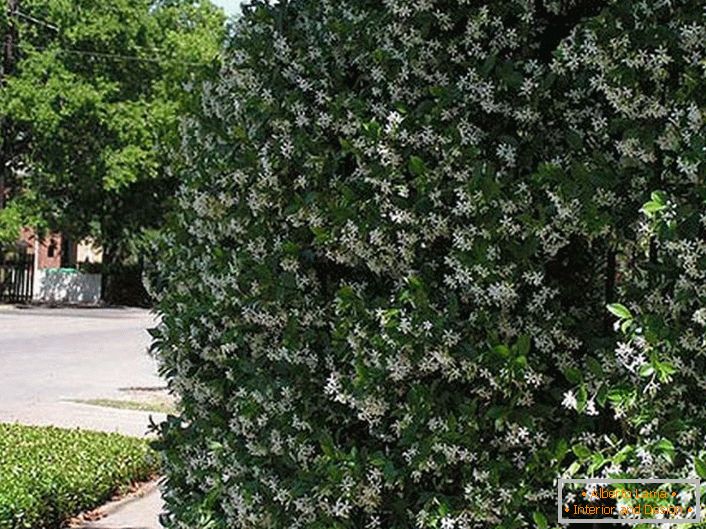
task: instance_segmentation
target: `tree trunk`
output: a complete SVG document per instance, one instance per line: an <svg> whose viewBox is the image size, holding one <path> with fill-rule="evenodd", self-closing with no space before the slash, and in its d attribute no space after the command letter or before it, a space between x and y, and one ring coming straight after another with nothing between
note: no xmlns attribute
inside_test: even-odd
<svg viewBox="0 0 706 529"><path fill-rule="evenodd" d="M102 249L101 285L101 300L106 303L109 303L110 281L109 282L110 274L109 270L112 268L113 252L109 245L104 243Z"/></svg>
<svg viewBox="0 0 706 529"><path fill-rule="evenodd" d="M119 252L116 244L111 236L106 234L104 229L102 248L103 250L102 261L101 294L103 302L110 304L116 303L115 280L116 269L119 263Z"/></svg>

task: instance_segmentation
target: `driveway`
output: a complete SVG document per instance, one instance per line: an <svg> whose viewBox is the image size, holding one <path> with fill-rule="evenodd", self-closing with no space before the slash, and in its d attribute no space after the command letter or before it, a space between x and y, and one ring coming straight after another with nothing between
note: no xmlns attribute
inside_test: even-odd
<svg viewBox="0 0 706 529"><path fill-rule="evenodd" d="M122 410L72 402L97 399L124 400L131 390L138 389L144 392L157 391L165 385L158 376L155 361L146 353L151 341L147 329L155 325L154 317L147 310L127 308L17 308L0 305L0 422L76 427L141 436L146 434L151 415L157 423L163 419L162 414Z"/></svg>

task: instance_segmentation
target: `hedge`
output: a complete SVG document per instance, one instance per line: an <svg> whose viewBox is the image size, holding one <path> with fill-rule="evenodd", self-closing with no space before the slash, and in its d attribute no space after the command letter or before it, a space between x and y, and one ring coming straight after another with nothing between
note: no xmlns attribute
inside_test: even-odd
<svg viewBox="0 0 706 529"><path fill-rule="evenodd" d="M250 2L232 29L221 77L203 88L203 115L189 117L184 128L179 211L162 244L158 272L149 280L163 317L154 346L171 388L181 395L184 411L163 425L169 528L510 528L556 526L556 480L560 477L704 476L706 276L706 90L706 29L703 6L687 0L539 1L395 0Z"/></svg>
<svg viewBox="0 0 706 529"><path fill-rule="evenodd" d="M0 424L0 529L56 529L63 527L68 518L99 506L117 492L125 491L131 484L148 479L158 471L158 456L150 450L146 441L110 434L54 428Z"/></svg>

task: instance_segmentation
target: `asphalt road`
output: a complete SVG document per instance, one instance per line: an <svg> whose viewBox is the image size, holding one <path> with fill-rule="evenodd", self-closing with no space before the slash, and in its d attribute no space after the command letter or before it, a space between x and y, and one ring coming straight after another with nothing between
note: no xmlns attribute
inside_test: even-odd
<svg viewBox="0 0 706 529"><path fill-rule="evenodd" d="M165 384L157 375L156 363L147 353L150 341L147 329L156 325L153 317L147 310L122 308L37 308L21 309L0 305L0 421L72 427L118 432L139 436L146 435L150 415L160 422L162 415L77 404L69 401L91 399L122 399L129 388L160 388Z"/></svg>

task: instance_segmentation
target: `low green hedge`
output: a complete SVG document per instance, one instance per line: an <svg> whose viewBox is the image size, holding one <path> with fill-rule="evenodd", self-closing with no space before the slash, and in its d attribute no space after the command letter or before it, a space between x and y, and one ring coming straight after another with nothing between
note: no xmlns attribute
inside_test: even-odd
<svg viewBox="0 0 706 529"><path fill-rule="evenodd" d="M84 510L97 507L117 492L126 488L133 482L147 479L157 471L158 460L146 441L117 435L53 428L0 424L0 529L51 529L59 527L67 518Z"/></svg>

